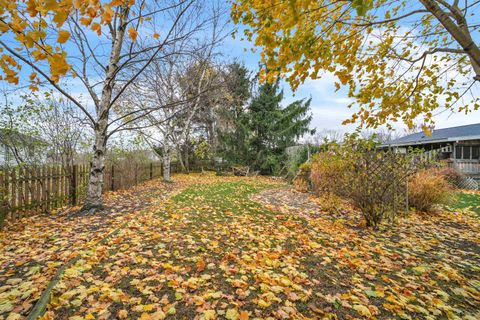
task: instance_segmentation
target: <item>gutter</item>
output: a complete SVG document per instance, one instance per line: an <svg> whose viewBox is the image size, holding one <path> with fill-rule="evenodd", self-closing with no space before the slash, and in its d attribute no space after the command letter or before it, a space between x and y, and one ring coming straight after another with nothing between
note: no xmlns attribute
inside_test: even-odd
<svg viewBox="0 0 480 320"><path fill-rule="evenodd" d="M406 146L419 145L435 143L450 142L454 142L472 140L480 140L480 135L476 135L474 136L463 136L446 138L442 139L430 140L412 141L403 143L394 143L388 144L390 143L380 145L380 147L401 147Z"/></svg>

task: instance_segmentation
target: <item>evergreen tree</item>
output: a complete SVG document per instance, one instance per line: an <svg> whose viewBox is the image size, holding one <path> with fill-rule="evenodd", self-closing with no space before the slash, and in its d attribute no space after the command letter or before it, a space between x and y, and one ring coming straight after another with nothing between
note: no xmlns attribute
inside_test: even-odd
<svg viewBox="0 0 480 320"><path fill-rule="evenodd" d="M295 101L283 109L281 103L283 99L283 91L280 91L278 82L273 84L268 83L261 85L256 96L253 99L248 109L249 128L251 133L249 144L249 151L250 163L255 169L260 171L265 174L279 174L282 168L285 160L285 149L295 144L297 139L305 134L314 132L308 128L312 118L308 113L310 106L311 99L306 100L304 99Z"/></svg>
<svg viewBox="0 0 480 320"><path fill-rule="evenodd" d="M246 104L250 96L251 83L246 69L242 66L236 65L231 68L231 75L234 80L227 83L232 98L228 101L237 101L227 107L232 126L226 130L221 132L221 157L231 163L249 166L254 170L258 170L264 174L277 174L281 172L286 157L285 152L286 148L295 144L298 138L309 132L314 133L308 128L312 117L308 114L311 100L304 99L295 101L284 108L282 107L283 93L280 89L278 82L273 84L268 83L262 84L248 106Z"/></svg>
<svg viewBox="0 0 480 320"><path fill-rule="evenodd" d="M277 168L276 143L277 137L274 137L278 128L277 122L280 117L280 104L283 98L283 92L278 92L278 83L273 84L267 83L260 86L257 94L253 99L248 109L249 127L251 132L249 156L250 163L256 170L260 170L263 173L271 173L280 169Z"/></svg>
<svg viewBox="0 0 480 320"><path fill-rule="evenodd" d="M251 94L251 80L249 76L249 71L241 64L236 62L229 65L226 72L225 77L226 98L222 116L225 118L225 125L220 129L219 136L219 151L221 157L232 164L238 164L245 165L248 161L248 148L247 144L248 136L248 119L246 111Z"/></svg>

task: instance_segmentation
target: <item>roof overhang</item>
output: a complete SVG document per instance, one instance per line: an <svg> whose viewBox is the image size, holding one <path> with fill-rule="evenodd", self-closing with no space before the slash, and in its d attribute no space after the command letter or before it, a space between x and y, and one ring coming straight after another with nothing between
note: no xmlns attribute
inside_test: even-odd
<svg viewBox="0 0 480 320"><path fill-rule="evenodd" d="M401 143L402 142L396 143L389 143L383 144L380 146L385 147L405 147L417 145L421 145L437 143L441 143L456 142L461 141L476 140L480 140L480 135L476 135L474 136L466 136L452 137L441 139L428 140L412 141Z"/></svg>

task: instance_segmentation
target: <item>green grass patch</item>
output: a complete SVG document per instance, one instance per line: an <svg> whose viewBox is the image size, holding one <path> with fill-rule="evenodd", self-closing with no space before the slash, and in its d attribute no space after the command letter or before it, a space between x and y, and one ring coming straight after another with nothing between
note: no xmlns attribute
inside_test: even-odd
<svg viewBox="0 0 480 320"><path fill-rule="evenodd" d="M458 193L455 200L453 205L453 209L467 209L467 208L474 212L478 215L480 216L480 195L476 194Z"/></svg>
<svg viewBox="0 0 480 320"><path fill-rule="evenodd" d="M209 185L198 185L190 188L172 198L174 202L181 204L184 206L209 206L217 210L225 211L226 210L231 211L234 213L244 213L259 210L260 206L259 204L250 200L250 196L268 188L272 188L272 185L241 182L225 182Z"/></svg>

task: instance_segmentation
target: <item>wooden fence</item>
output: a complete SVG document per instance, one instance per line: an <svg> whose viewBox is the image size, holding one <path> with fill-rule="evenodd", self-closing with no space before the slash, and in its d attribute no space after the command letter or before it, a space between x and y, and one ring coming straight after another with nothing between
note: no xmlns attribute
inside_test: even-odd
<svg viewBox="0 0 480 320"><path fill-rule="evenodd" d="M5 219L17 219L24 216L49 211L67 205L77 205L85 199L89 173L89 165L76 165L70 166L53 165L38 167L18 167L10 169L0 169L0 227ZM143 164L123 162L106 166L104 184L104 191L112 191L131 187L146 180L162 176L162 168L159 162Z"/></svg>
<svg viewBox="0 0 480 320"><path fill-rule="evenodd" d="M17 219L29 215L46 212L67 205L76 205L82 203L86 195L90 166L86 164L67 166L56 165L33 167L17 167L9 169L0 169L0 230L5 219ZM123 161L118 163L106 165L103 191L112 191L129 188L147 180L162 177L162 166L160 162L154 162L142 164L131 161ZM196 161L189 166L189 172L204 170L224 170L226 165L216 165L209 161ZM172 162L170 167L171 173L182 172L180 164L176 162Z"/></svg>
<svg viewBox="0 0 480 320"><path fill-rule="evenodd" d="M463 160L455 159L457 160L453 160L450 164L450 166L455 168L466 175L480 175L480 163L476 160Z"/></svg>

